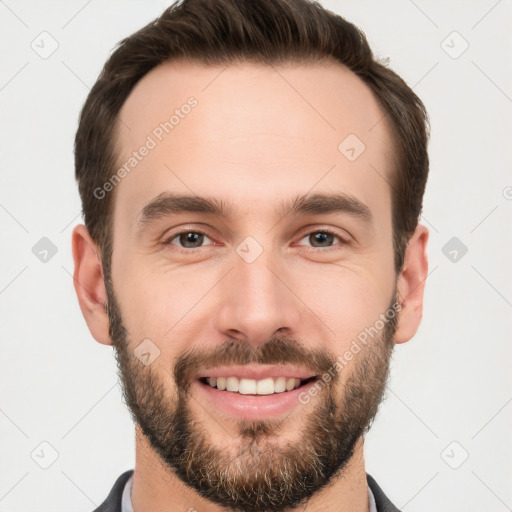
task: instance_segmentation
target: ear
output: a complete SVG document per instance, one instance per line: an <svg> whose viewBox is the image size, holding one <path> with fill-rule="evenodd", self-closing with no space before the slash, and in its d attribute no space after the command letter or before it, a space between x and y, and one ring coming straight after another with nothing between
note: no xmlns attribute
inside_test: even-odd
<svg viewBox="0 0 512 512"><path fill-rule="evenodd" d="M107 298L99 248L92 239L85 225L76 225L72 234L72 248L74 263L74 270L73 279L75 289L83 316L93 337L100 343L107 345L112 345L109 333L109 322L105 306Z"/></svg>
<svg viewBox="0 0 512 512"><path fill-rule="evenodd" d="M428 229L424 226L418 224L415 231L408 242L404 258L404 265L398 277L397 286L398 300L402 306L398 318L398 326L394 337L395 343L403 343L409 341L416 333L422 319L424 291L425 283L428 271L427 245L429 234Z"/></svg>

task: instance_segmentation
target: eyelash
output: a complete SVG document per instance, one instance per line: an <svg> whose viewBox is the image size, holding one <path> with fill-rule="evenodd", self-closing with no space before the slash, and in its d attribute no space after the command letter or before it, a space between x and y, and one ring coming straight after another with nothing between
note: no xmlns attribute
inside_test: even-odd
<svg viewBox="0 0 512 512"><path fill-rule="evenodd" d="M173 245L181 252L193 252L200 249L202 249L206 246L202 246L193 248L188 248L182 247L176 244L172 244L171 242L183 234L193 233L203 235L211 240L211 238L203 231L195 229L190 229L184 230L175 233L161 243L166 246ZM325 252L331 250L336 249L336 245L348 245L349 241L332 230L328 229L318 229L316 230L308 231L301 236L300 241L313 234L322 233L331 235L340 240L339 244L322 248L324 247L317 247L309 246L310 249L316 249Z"/></svg>

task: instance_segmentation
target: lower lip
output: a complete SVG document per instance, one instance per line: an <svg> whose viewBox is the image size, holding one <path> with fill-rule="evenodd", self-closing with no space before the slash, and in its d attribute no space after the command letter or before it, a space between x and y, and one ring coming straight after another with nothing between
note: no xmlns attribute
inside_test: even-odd
<svg viewBox="0 0 512 512"><path fill-rule="evenodd" d="M271 418L278 418L290 412L293 408L303 404L299 400L299 395L307 390L316 383L315 379L293 390L269 395L246 395L235 392L224 391L210 386L199 381L194 381L200 393L206 395L207 399L214 404L214 406L225 414L235 417L239 419L252 420Z"/></svg>

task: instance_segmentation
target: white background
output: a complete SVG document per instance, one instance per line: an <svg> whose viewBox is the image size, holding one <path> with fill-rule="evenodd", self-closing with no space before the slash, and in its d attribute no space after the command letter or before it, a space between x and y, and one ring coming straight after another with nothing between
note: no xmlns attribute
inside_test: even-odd
<svg viewBox="0 0 512 512"><path fill-rule="evenodd" d="M430 229L430 274L427 282L423 324L414 340L396 348L388 396L365 443L367 469L399 508L407 512L497 512L512 510L512 346L510 334L512 323L512 225L511 123L512 101L511 44L512 3L506 0L456 1L397 0L389 1L332 1L322 3L363 28L378 56L391 58L390 65L410 84L425 103L432 119L431 170L425 199L423 221ZM79 198L75 183L72 148L78 113L107 56L117 42L160 14L168 4L161 0L118 1L84 0L60 1L0 0L0 124L1 152L0 225L2 256L0 271L0 512L90 511L103 501L118 475L134 465L133 424L121 400L112 348L98 345L90 335L79 310L72 283L71 230L81 219ZM45 60L31 48L46 30L59 44L55 52ZM41 262L31 250L42 237L50 238L58 252L46 262ZM441 249L456 236L469 251L453 263ZM53 449L59 456L47 470L35 463L50 463ZM470 47L456 59L452 57L463 49L466 41Z"/></svg>

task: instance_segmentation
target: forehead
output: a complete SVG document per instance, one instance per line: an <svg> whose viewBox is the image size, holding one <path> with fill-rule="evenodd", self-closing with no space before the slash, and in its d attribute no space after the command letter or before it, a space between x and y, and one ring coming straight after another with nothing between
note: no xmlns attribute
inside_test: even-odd
<svg viewBox="0 0 512 512"><path fill-rule="evenodd" d="M164 191L172 191L236 199L248 209L276 201L286 194L294 196L308 192L339 191L346 192L386 210L390 205L389 175L392 171L393 151L389 128L382 110L369 88L353 73L343 66L333 62L271 66L243 63L238 65L212 66L188 62L169 62L156 67L138 83L120 110L118 128L118 168L124 167L123 180L116 187L116 210L120 208L123 216L132 220L149 201Z"/></svg>

